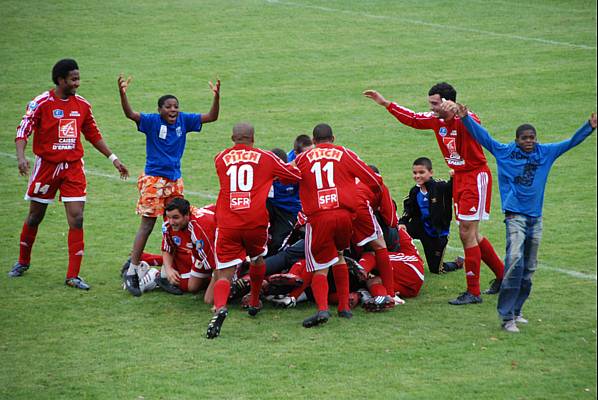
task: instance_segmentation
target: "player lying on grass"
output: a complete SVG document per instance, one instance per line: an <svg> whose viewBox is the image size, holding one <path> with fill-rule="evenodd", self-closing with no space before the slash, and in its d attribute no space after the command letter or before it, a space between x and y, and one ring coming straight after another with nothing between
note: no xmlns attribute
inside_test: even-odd
<svg viewBox="0 0 598 400"><path fill-rule="evenodd" d="M219 113L220 85L219 79L215 84L209 83L213 96L213 101L210 111L205 114L196 114L180 112L178 99L172 95L164 95L158 99L158 113L148 114L134 111L129 102L127 92L132 78L124 79L122 73L118 78L118 85L122 108L125 116L136 123L138 130L146 135L146 163L144 173L138 178L138 187L140 195L136 211L141 217L141 223L135 238L131 254L131 261L124 280L127 290L135 296L140 296L139 279L137 271L141 255L158 217L163 215L164 207L172 198L183 197L183 181L181 177L181 160L185 148L187 133L194 131L199 132L204 124L217 121Z"/></svg>

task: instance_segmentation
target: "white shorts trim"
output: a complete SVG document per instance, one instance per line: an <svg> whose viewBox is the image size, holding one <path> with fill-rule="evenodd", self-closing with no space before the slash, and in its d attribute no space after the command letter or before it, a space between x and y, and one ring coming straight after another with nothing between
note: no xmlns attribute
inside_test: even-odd
<svg viewBox="0 0 598 400"><path fill-rule="evenodd" d="M256 261L259 257L264 257L268 252L268 251L267 247L264 247L264 251L260 254L254 257L250 257L250 261L252 262Z"/></svg>
<svg viewBox="0 0 598 400"><path fill-rule="evenodd" d="M205 278L209 278L213 275L210 273L205 273L193 271L192 270L189 274L191 278L192 277L203 279Z"/></svg>
<svg viewBox="0 0 598 400"><path fill-rule="evenodd" d="M374 231L373 234L368 237L367 237L356 244L358 246L363 246L366 244L383 236L382 228L380 226L378 222L368 201L368 210L370 214L371 220L374 227Z"/></svg>
<svg viewBox="0 0 598 400"><path fill-rule="evenodd" d="M60 199L63 203L66 202L85 202L86 200L86 196L78 197L62 197L61 195Z"/></svg>
<svg viewBox="0 0 598 400"><path fill-rule="evenodd" d="M305 234L305 252L306 258L306 271L311 272L328 268L335 264L339 261L338 255L331 260L325 263L319 264L315 259L311 251L312 230L311 226L308 221L305 227L306 227Z"/></svg>
<svg viewBox="0 0 598 400"><path fill-rule="evenodd" d="M39 203L48 204L52 204L54 201L54 199L43 199L35 197L31 197L26 194L24 197L24 200L30 201L34 201Z"/></svg>

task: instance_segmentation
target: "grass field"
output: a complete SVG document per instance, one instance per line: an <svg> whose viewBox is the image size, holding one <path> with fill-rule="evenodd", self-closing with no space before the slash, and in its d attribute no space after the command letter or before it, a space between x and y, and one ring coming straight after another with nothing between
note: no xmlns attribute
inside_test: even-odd
<svg viewBox="0 0 598 400"><path fill-rule="evenodd" d="M145 139L121 113L115 77L121 72L135 77L128 93L135 110L153 112L157 98L166 93L177 94L183 111L207 112L212 101L207 82L218 76L222 81L221 118L188 140L182 168L189 200L198 206L213 201L218 188L212 157L229 144L233 123L249 120L256 128L257 146L290 148L295 135L309 132L318 122L328 122L336 131L337 141L357 151L364 160L377 164L394 196L400 200L411 186L410 165L419 155L432 157L437 175L445 176L447 171L432 134L403 127L390 115L360 94L365 88L375 88L387 97L415 110L426 110L426 92L432 84L446 79L459 90L459 99L473 108L498 140L511 141L516 126L527 121L535 125L543 143L568 138L596 107L596 1L363 1L285 0L136 2L34 0L26 3L2 1L0 40L2 106L0 110L0 188L2 231L0 238L0 399L277 399L281 398L464 399L596 399L596 135L561 158L554 166L546 192L543 239L533 293L525 311L531 322L518 336L501 333L495 311L496 298L486 296L482 305L456 308L445 303L465 288L463 273L428 277L420 297L387 313L374 315L357 310L352 321L334 319L321 329L305 330L299 322L314 311L310 304L286 311L267 308L255 321L236 308L230 313L220 338L211 342L202 337L211 313L198 296L173 297L156 291L135 299L121 290L117 272L129 253L139 221L133 210L137 199L135 180L145 163ZM23 278L9 279L5 274L17 258L20 229L29 205L22 199L28 181L17 174L13 134L28 101L51 86L50 69L63 56L77 59L83 80L79 93L90 100L106 141L135 175L127 182L120 181L112 164L87 144L88 198L85 215L86 245L82 274L94 287L87 294L65 287L67 225L61 203L50 206L38 235L29 272ZM494 188L491 220L481 228L503 256L505 242L498 190ZM459 239L453 234L448 257L459 255ZM147 247L157 253L160 238L157 228ZM483 266L483 286L492 276Z"/></svg>

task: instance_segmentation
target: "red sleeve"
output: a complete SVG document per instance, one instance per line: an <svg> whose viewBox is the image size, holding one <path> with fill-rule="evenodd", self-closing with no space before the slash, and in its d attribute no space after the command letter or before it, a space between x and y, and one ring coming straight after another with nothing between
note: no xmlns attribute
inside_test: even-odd
<svg viewBox="0 0 598 400"><path fill-rule="evenodd" d="M295 165L283 163L277 156L270 152L266 152L267 156L271 158L273 162L273 174L280 179L280 182L284 184L290 184L298 182L301 178L301 172Z"/></svg>
<svg viewBox="0 0 598 400"><path fill-rule="evenodd" d="M380 186L383 184L382 177L371 170L367 164L358 157L356 153L344 147L343 150L348 157L349 163L352 164L352 171L360 180L362 182L371 188L374 193L380 191Z"/></svg>
<svg viewBox="0 0 598 400"><path fill-rule="evenodd" d="M91 143L95 143L102 139L102 135L101 135L96 123L95 119L92 113L91 107L89 107L82 127L82 131L87 141Z"/></svg>
<svg viewBox="0 0 598 400"><path fill-rule="evenodd" d="M41 104L43 104L43 101L38 103L33 99L27 106L25 115L22 118L21 122L17 128L15 140L24 140L26 141L33 132L34 129L38 124L41 113Z"/></svg>
<svg viewBox="0 0 598 400"><path fill-rule="evenodd" d="M385 223L390 227L394 227L398 225L397 213L395 204L392 200L390 193L386 185L382 184L381 187L381 199L379 211Z"/></svg>
<svg viewBox="0 0 598 400"><path fill-rule="evenodd" d="M174 253L174 246L170 238L170 237L166 223L162 225L162 241L161 250L169 253L172 254Z"/></svg>
<svg viewBox="0 0 598 400"><path fill-rule="evenodd" d="M438 120L433 114L429 112L425 113L417 113L411 110L404 107L400 106L393 102L386 109L402 123L408 126L412 127L416 129L434 129L438 122Z"/></svg>

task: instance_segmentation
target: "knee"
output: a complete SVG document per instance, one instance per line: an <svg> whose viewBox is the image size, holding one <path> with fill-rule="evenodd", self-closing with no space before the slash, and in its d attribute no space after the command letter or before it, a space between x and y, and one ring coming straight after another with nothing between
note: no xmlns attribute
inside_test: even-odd
<svg viewBox="0 0 598 400"><path fill-rule="evenodd" d="M35 213L30 213L27 217L25 222L28 226L32 227L36 227L42 222L44 215L45 214Z"/></svg>
<svg viewBox="0 0 598 400"><path fill-rule="evenodd" d="M83 227L83 213L82 213L69 217L69 224L71 228L80 229L84 228Z"/></svg>

